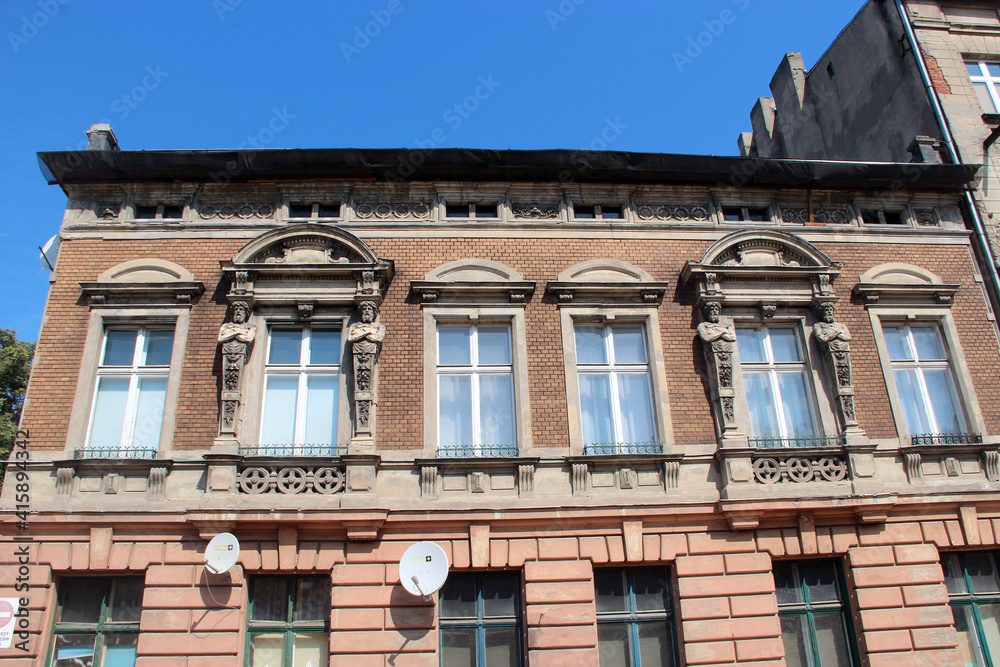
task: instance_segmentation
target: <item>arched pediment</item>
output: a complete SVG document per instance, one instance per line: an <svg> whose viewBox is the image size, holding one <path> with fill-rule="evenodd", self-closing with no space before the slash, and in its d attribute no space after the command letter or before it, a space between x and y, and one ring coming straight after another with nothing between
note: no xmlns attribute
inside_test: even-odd
<svg viewBox="0 0 1000 667"><path fill-rule="evenodd" d="M524 281L521 273L499 262L475 258L468 258L453 261L439 266L426 274L424 280L410 281L411 289L423 303L442 303L461 304L500 302L523 305L534 290L535 281Z"/></svg>
<svg viewBox="0 0 1000 667"><path fill-rule="evenodd" d="M572 266L560 273L555 281L548 281L547 290L555 295L561 305L660 305L669 283L657 281L645 270L620 260L604 258L585 261Z"/></svg>
<svg viewBox="0 0 1000 667"><path fill-rule="evenodd" d="M609 259L597 259L579 263L567 269L559 274L557 280L571 282L606 282L624 283L653 282L653 277L647 272L640 268L619 260Z"/></svg>
<svg viewBox="0 0 1000 667"><path fill-rule="evenodd" d="M101 273L96 280L100 283L162 283L179 281L184 282L193 282L195 279L193 274L182 266L166 260L151 258L142 258L121 263Z"/></svg>
<svg viewBox="0 0 1000 667"><path fill-rule="evenodd" d="M716 266L807 267L831 267L834 263L827 255L808 242L790 233L766 229L749 229L731 233L710 246L701 260L701 264Z"/></svg>
<svg viewBox="0 0 1000 667"><path fill-rule="evenodd" d="M498 262L480 259L463 259L444 264L427 273L424 279L428 281L467 282L500 281L520 281L524 279L520 273Z"/></svg>
<svg viewBox="0 0 1000 667"><path fill-rule="evenodd" d="M288 265L345 264L377 264L380 258L359 238L341 228L314 224L303 224L276 229L261 235L244 245L233 258L233 265L282 264Z"/></svg>
<svg viewBox="0 0 1000 667"><path fill-rule="evenodd" d="M179 264L158 258L139 258L118 264L102 272L94 282L81 282L80 286L86 302L93 307L127 304L134 305L190 305L204 290L203 284L197 281L191 272Z"/></svg>
<svg viewBox="0 0 1000 667"><path fill-rule="evenodd" d="M885 263L872 268L861 275L859 281L861 283L929 285L927 284L943 284L942 280L936 274L915 265L904 263Z"/></svg>
<svg viewBox="0 0 1000 667"><path fill-rule="evenodd" d="M895 262L880 264L863 273L852 291L868 305L898 303L910 306L919 305L941 305L950 306L960 286L956 284L945 284L939 276L921 267L906 263Z"/></svg>

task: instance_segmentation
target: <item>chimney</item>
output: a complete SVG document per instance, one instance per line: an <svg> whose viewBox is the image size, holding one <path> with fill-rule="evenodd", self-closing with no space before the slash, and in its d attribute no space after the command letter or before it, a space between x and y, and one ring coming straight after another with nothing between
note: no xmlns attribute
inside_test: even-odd
<svg viewBox="0 0 1000 667"><path fill-rule="evenodd" d="M120 150L116 137L110 125L105 123L94 124L87 132L88 140L87 150L108 151L116 151Z"/></svg>
<svg viewBox="0 0 1000 667"><path fill-rule="evenodd" d="M935 164L941 164L942 162L939 150L943 145L941 141L925 135L916 135L912 142L908 145L907 150L911 155L911 162Z"/></svg>

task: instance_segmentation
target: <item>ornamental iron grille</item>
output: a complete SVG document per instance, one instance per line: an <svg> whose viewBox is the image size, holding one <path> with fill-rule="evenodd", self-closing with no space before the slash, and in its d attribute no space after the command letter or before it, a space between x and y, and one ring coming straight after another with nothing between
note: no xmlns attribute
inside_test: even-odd
<svg viewBox="0 0 1000 667"><path fill-rule="evenodd" d="M443 446L438 446L437 453L437 458L476 458L499 457L514 457L518 456L518 449L516 445L453 445Z"/></svg>
<svg viewBox="0 0 1000 667"><path fill-rule="evenodd" d="M911 436L912 445L950 445L981 444L983 441L981 433L925 433Z"/></svg>
<svg viewBox="0 0 1000 667"><path fill-rule="evenodd" d="M153 448L106 447L86 447L86 448L74 450L74 459L130 459L149 460L157 458L157 450Z"/></svg>
<svg viewBox="0 0 1000 667"><path fill-rule="evenodd" d="M588 443L584 445L584 455L621 455L652 454L654 455L663 453L663 447L662 443L654 441L648 442L624 443Z"/></svg>

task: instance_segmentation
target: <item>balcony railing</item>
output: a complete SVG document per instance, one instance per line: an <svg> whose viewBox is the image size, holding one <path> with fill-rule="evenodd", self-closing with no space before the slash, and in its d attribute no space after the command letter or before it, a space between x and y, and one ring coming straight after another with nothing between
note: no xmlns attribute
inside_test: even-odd
<svg viewBox="0 0 1000 667"><path fill-rule="evenodd" d="M346 454L348 450L347 445L327 444L294 445L290 444L263 444L257 445L239 446L238 454L247 457L269 457L282 458L305 457L334 457Z"/></svg>
<svg viewBox="0 0 1000 667"><path fill-rule="evenodd" d="M843 436L801 436L797 437L786 438L774 437L764 437L750 438L749 443L750 447L761 449L796 448L825 447L836 447L844 444L844 440Z"/></svg>
<svg viewBox="0 0 1000 667"><path fill-rule="evenodd" d="M74 450L74 459L132 459L145 460L157 458L157 450L153 448L104 447L88 447Z"/></svg>
<svg viewBox="0 0 1000 667"><path fill-rule="evenodd" d="M910 436L912 445L949 445L980 444L983 442L982 435L979 433L927 433Z"/></svg>
<svg viewBox="0 0 1000 667"><path fill-rule="evenodd" d="M478 458L501 457L514 457L518 456L518 450L517 445L450 445L446 446L439 446L437 450L437 458Z"/></svg>
<svg viewBox="0 0 1000 667"><path fill-rule="evenodd" d="M623 455L646 454L663 454L663 448L662 443L653 441L651 442L625 443L588 443L584 445L584 455Z"/></svg>

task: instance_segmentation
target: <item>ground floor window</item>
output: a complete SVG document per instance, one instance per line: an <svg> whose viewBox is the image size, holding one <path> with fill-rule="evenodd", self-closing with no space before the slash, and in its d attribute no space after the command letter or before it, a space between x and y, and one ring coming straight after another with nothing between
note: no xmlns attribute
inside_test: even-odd
<svg viewBox="0 0 1000 667"><path fill-rule="evenodd" d="M995 552L967 552L943 555L942 563L948 592L964 664L985 667L1000 665L1000 584Z"/></svg>
<svg viewBox="0 0 1000 667"><path fill-rule="evenodd" d="M522 665L522 636L520 590L520 576L515 572L450 574L439 595L441 667L516 667Z"/></svg>
<svg viewBox="0 0 1000 667"><path fill-rule="evenodd" d="M628 569L602 569L594 571L600 663L601 667L664 667L676 664L676 644L671 596L670 574L668 568L632 568Z"/></svg>
<svg viewBox="0 0 1000 667"><path fill-rule="evenodd" d="M250 609L248 633L248 666L257 667L317 667L328 664L329 648L329 620L331 612L330 579L322 577L283 577L261 576L250 579L249 598Z"/></svg>
<svg viewBox="0 0 1000 667"><path fill-rule="evenodd" d="M63 580L59 585L56 617L50 663L51 667L132 667L135 662L144 583L142 578L75 578Z"/></svg>
<svg viewBox="0 0 1000 667"><path fill-rule="evenodd" d="M798 562L774 562L773 571L787 667L853 667L858 664L846 593L840 569L835 561L819 560Z"/></svg>

